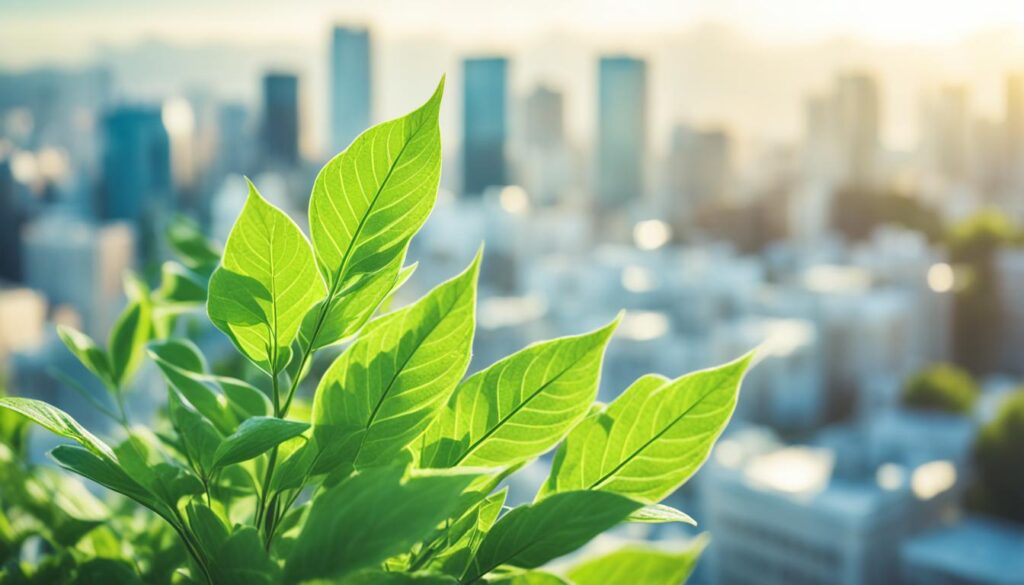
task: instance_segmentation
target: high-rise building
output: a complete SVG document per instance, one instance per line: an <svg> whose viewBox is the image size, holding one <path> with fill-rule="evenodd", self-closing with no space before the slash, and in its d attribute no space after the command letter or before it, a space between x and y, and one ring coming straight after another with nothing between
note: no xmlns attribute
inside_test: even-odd
<svg viewBox="0 0 1024 585"><path fill-rule="evenodd" d="M1024 184L1021 179L1024 175L1024 171L1021 170L1024 159L1024 72L1008 76L1006 83L1005 106L1006 155L1009 178L1016 185Z"/></svg>
<svg viewBox="0 0 1024 585"><path fill-rule="evenodd" d="M572 159L565 137L564 122L564 101L562 92L540 85L525 100L525 149L517 172L532 201L542 205L555 203L561 200L572 182Z"/></svg>
<svg viewBox="0 0 1024 585"><path fill-rule="evenodd" d="M674 128L669 156L668 173L671 201L667 208L680 231L693 218L698 210L709 203L723 203L729 195L732 172L732 146L730 137L723 129L696 129L681 125Z"/></svg>
<svg viewBox="0 0 1024 585"><path fill-rule="evenodd" d="M138 224L150 213L162 206L169 206L171 202L172 186L170 143L159 108L126 106L117 108L107 114L104 121L104 195L101 206L101 218L127 220Z"/></svg>
<svg viewBox="0 0 1024 585"><path fill-rule="evenodd" d="M131 225L121 222L98 226L77 218L57 213L43 216L26 226L23 235L25 286L41 292L52 306L68 305L80 315L84 331L95 337L104 338L116 318L122 298L122 280L124 271L131 268L134 262L135 232Z"/></svg>
<svg viewBox="0 0 1024 585"><path fill-rule="evenodd" d="M330 119L332 155L343 150L362 132L371 124L371 83L370 38L369 31L365 28L335 26L332 32L332 39L330 61Z"/></svg>
<svg viewBox="0 0 1024 585"><path fill-rule="evenodd" d="M857 186L872 185L878 178L878 164L880 144L880 99L876 79L867 73L852 72L843 74L837 78L835 88L835 112L837 116L836 127L841 169L840 180L848 185Z"/></svg>
<svg viewBox="0 0 1024 585"><path fill-rule="evenodd" d="M462 192L467 195L479 195L488 187L507 184L506 144L508 137L507 114L507 91L508 59L501 57L467 58L463 64L464 85L463 140L463 179Z"/></svg>
<svg viewBox="0 0 1024 585"><path fill-rule="evenodd" d="M644 162L646 158L647 132L647 66L644 60L626 56L607 56L600 59L598 77L598 146L596 188L600 207L607 209L620 208L644 196Z"/></svg>
<svg viewBox="0 0 1024 585"><path fill-rule="evenodd" d="M285 73L269 73L264 76L263 83L262 154L265 163L272 166L289 167L296 165L299 161L299 114L298 79L296 75Z"/></svg>
<svg viewBox="0 0 1024 585"><path fill-rule="evenodd" d="M252 158L251 138L249 132L248 112L245 106L239 103L230 103L221 105L218 112L217 152L217 167L220 174L243 174L249 171Z"/></svg>
<svg viewBox="0 0 1024 585"><path fill-rule="evenodd" d="M922 119L922 150L934 173L950 182L961 182L969 179L969 141L971 126L967 88L962 85L952 85L941 88L925 98Z"/></svg>
<svg viewBox="0 0 1024 585"><path fill-rule="evenodd" d="M15 184L9 161L0 151L0 250L4 250L0 255L0 280L19 281L21 277L20 236L21 211L16 199Z"/></svg>

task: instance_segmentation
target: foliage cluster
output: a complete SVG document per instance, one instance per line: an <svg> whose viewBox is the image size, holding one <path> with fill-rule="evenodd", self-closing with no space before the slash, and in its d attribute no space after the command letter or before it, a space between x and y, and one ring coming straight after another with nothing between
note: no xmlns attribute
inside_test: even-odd
<svg viewBox="0 0 1024 585"><path fill-rule="evenodd" d="M110 399L94 405L117 423L117 444L107 443L53 405L26 397L0 397L0 406L78 444L57 446L50 455L60 466L123 496L121 520L70 477L20 464L33 479L13 478L27 496L4 490L4 515L19 507L38 520L45 540L62 557L55 573L25 560L24 543L1 524L4 582L78 582L260 584L312 582L452 584L499 583L624 583L675 584L687 577L702 544L676 554L634 547L580 563L557 575L539 569L622 522L693 522L685 513L659 503L696 472L730 418L750 356L675 379L644 375L609 405L594 404L604 352L620 319L587 333L536 343L465 378L471 355L481 251L465 270L407 306L388 311L389 299L416 268L404 265L408 245L433 208L442 167L438 113L444 81L427 103L407 116L370 128L317 175L309 203L309 238L253 186L221 254L188 225L176 225L170 237L183 263L168 263L155 290L131 277L126 284L130 302L104 347L77 330L61 328L62 341L106 388ZM178 315L205 305L208 318L264 376L260 385L213 373L196 343L173 336ZM151 428L130 422L124 399L144 358L153 361L167 384L166 423ZM550 475L532 503L508 509L502 480L551 449L556 449ZM345 347L317 381L311 404L298 391L317 353L331 346ZM76 499L67 520L54 517L63 499Z"/></svg>

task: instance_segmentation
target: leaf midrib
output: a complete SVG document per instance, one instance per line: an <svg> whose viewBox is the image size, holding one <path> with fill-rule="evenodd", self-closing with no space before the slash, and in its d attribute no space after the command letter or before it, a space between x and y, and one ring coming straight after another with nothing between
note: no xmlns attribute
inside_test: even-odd
<svg viewBox="0 0 1024 585"><path fill-rule="evenodd" d="M467 449L452 466L458 466L482 444L495 433L530 402L567 372L578 364L587 354L576 360L560 371L554 376L539 387L517 406L507 415L501 419L479 439L471 444Z"/></svg>
<svg viewBox="0 0 1024 585"><path fill-rule="evenodd" d="M716 384L713 388L701 396L691 405L676 417L662 429L638 448L625 458L610 471L603 476L598 480L590 485L587 489L595 489L600 487L634 459L643 451L649 447L666 433L679 423L707 398L723 386L723 384Z"/></svg>
<svg viewBox="0 0 1024 585"><path fill-rule="evenodd" d="M360 453L370 429L384 402L387 398L397 379L414 356L423 345L423 341L421 341L409 354L403 361L400 367L396 369L383 393L377 401L364 428L364 432L362 436L358 447L353 457L353 462L357 461ZM420 339L424 340L429 337L452 311L462 298L465 293L465 289L459 291L455 298L434 323L432 323L428 330Z"/></svg>

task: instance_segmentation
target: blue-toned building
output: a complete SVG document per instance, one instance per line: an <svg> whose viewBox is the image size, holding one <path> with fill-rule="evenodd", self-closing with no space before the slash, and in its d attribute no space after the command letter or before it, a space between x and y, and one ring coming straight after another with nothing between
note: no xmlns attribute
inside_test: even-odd
<svg viewBox="0 0 1024 585"><path fill-rule="evenodd" d="M362 132L369 127L371 120L371 93L370 34L366 28L337 26L332 30L332 38L330 60L330 123L332 155L343 150Z"/></svg>
<svg viewBox="0 0 1024 585"><path fill-rule="evenodd" d="M598 114L598 147L596 185L599 207L603 209L617 209L644 195L644 162L646 158L647 132L647 66L644 60L626 56L607 56L601 58L599 63Z"/></svg>
<svg viewBox="0 0 1024 585"><path fill-rule="evenodd" d="M507 181L506 143L508 138L507 97L508 60L502 57L468 58L463 63L464 87L463 148L463 181L462 190L464 195L480 195L487 187L505 185Z"/></svg>
<svg viewBox="0 0 1024 585"><path fill-rule="evenodd" d="M263 85L262 140L261 140L263 160L265 164L278 167L294 167L299 161L299 114L298 79L296 75L285 73L269 73L264 76Z"/></svg>
<svg viewBox="0 0 1024 585"><path fill-rule="evenodd" d="M122 106L112 110L104 118L104 146L103 165L104 187L100 208L100 215L107 220L127 220L136 224L140 223L148 212L157 207L170 204L173 189L171 167L170 142L158 107L140 106Z"/></svg>

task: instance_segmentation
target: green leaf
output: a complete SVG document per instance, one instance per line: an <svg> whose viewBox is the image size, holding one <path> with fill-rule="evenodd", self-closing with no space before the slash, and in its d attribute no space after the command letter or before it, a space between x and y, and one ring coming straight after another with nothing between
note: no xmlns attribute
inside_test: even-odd
<svg viewBox="0 0 1024 585"><path fill-rule="evenodd" d="M146 343L149 339L152 329L150 305L148 299L130 302L115 324L111 332L108 351L111 369L111 378L115 386L119 388L130 378L141 363Z"/></svg>
<svg viewBox="0 0 1024 585"><path fill-rule="evenodd" d="M647 505L630 515L628 522L661 524L662 523L672 523L677 522L697 526L696 521L687 514L670 506L659 504Z"/></svg>
<svg viewBox="0 0 1024 585"><path fill-rule="evenodd" d="M398 270L404 259L404 255L395 257L394 266L388 266L375 273L363 275L338 294L329 299L323 299L309 310L303 320L299 334L299 338L303 349L313 343L312 349L316 350L342 341L357 333L369 320L382 302L397 285L399 275ZM325 314L324 303L330 303Z"/></svg>
<svg viewBox="0 0 1024 585"><path fill-rule="evenodd" d="M50 455L61 467L78 474L116 492L120 493L148 506L152 509L162 509L162 504L156 500L148 490L133 479L112 460L101 457L86 449L70 445L61 445L51 450Z"/></svg>
<svg viewBox="0 0 1024 585"><path fill-rule="evenodd" d="M396 467L383 467L361 471L335 486L325 490L314 500L307 520L285 565L286 581L293 582L316 578L334 578L379 564L389 557L403 552L428 535L453 507L460 493L475 476L466 474L441 474L414 476L403 479L403 469Z"/></svg>
<svg viewBox="0 0 1024 585"><path fill-rule="evenodd" d="M207 296L207 281L201 276L190 270L179 263L167 260L161 267L161 285L156 294L162 302L174 304L186 304L191 305L205 303Z"/></svg>
<svg viewBox="0 0 1024 585"><path fill-rule="evenodd" d="M641 547L628 547L600 557L583 561L568 571L567 577L576 585L633 585L639 583L647 585L677 585L685 581L692 572L707 542L706 538L698 537L687 549L676 553Z"/></svg>
<svg viewBox="0 0 1024 585"><path fill-rule="evenodd" d="M244 527L232 534L220 547L216 554L211 557L211 571L214 583L218 585L270 585L278 582L279 567L269 558L263 546L258 532L253 527Z"/></svg>
<svg viewBox="0 0 1024 585"><path fill-rule="evenodd" d="M501 518L485 537L462 582L468 584L477 582L485 575L502 565L510 565L523 568L535 568L581 547L602 532L622 522L632 513L641 507L640 503L613 493L594 491L577 491L557 494L534 504L517 507Z"/></svg>
<svg viewBox="0 0 1024 585"><path fill-rule="evenodd" d="M378 570L366 570L348 576L337 582L337 585L458 585L458 581L452 577L439 575L398 573Z"/></svg>
<svg viewBox="0 0 1024 585"><path fill-rule="evenodd" d="M79 565L75 579L76 585L107 585L111 584L126 585L144 585L130 563L124 561L106 558L93 558Z"/></svg>
<svg viewBox="0 0 1024 585"><path fill-rule="evenodd" d="M54 434L76 441L97 455L111 461L116 461L113 451L108 445L93 435L65 412L45 402L34 399L18 397L0 397L0 407L21 414Z"/></svg>
<svg viewBox="0 0 1024 585"><path fill-rule="evenodd" d="M196 223L185 216L177 215L171 220L166 233L168 241L173 249L179 256L184 264L190 268L208 276L221 258L221 250L204 236Z"/></svg>
<svg viewBox="0 0 1024 585"><path fill-rule="evenodd" d="M190 528L201 548L210 558L220 550L229 537L229 529L211 508L199 502L190 502L186 508Z"/></svg>
<svg viewBox="0 0 1024 585"><path fill-rule="evenodd" d="M224 439L210 421L202 416L182 400L177 391L171 390L169 401L170 418L194 467L201 477L206 477L213 469L215 455Z"/></svg>
<svg viewBox="0 0 1024 585"><path fill-rule="evenodd" d="M220 376L212 377L219 385L240 419L244 419L253 416L266 416L273 410L270 401L264 393L250 384L241 380Z"/></svg>
<svg viewBox="0 0 1024 585"><path fill-rule="evenodd" d="M587 413L596 395L604 349L620 320L616 320L601 329L582 335L561 338L533 345L473 375L460 385L449 403L425 435L421 465L427 467L448 467L461 465L498 467L515 463L535 457L554 447Z"/></svg>
<svg viewBox="0 0 1024 585"><path fill-rule="evenodd" d="M426 104L404 117L375 126L362 134L344 151L327 163L316 178L309 206L310 229L319 269L332 294L344 290L351 279L361 274L375 273L385 266L392 266L396 273L401 266L394 267L395 258L403 255L410 239L422 225L433 208L440 176L441 151L438 118L444 83L443 77L434 94Z"/></svg>
<svg viewBox="0 0 1024 585"><path fill-rule="evenodd" d="M504 577L488 582L494 585L573 585L556 575L541 571L529 571ZM637 581L638 584L643 582Z"/></svg>
<svg viewBox="0 0 1024 585"><path fill-rule="evenodd" d="M429 425L436 412L447 400L468 366L473 339L477 276L481 257L479 252L471 265L460 275L440 285L416 303L376 320L331 366L321 379L316 393L312 417L318 444L329 447L321 457L318 470L330 470L340 465L353 465L358 468L390 461Z"/></svg>
<svg viewBox="0 0 1024 585"><path fill-rule="evenodd" d="M229 337L246 357L266 372L274 375L286 366L290 356L290 346L295 338L304 315L325 293L323 281L317 273L308 241L292 220L285 214L264 200L250 181L248 199L228 238L221 264L211 278L209 288L208 311L211 321Z"/></svg>
<svg viewBox="0 0 1024 585"><path fill-rule="evenodd" d="M89 336L69 326L60 325L56 328L58 335L67 348L78 358L80 362L111 390L117 389L108 356Z"/></svg>
<svg viewBox="0 0 1024 585"><path fill-rule="evenodd" d="M237 421L228 405L228 400L208 385L209 376L205 374L206 364L199 349L190 341L181 339L149 343L149 354L158 367L169 386L179 393L203 416L217 427L219 431L226 434L233 432L237 425Z"/></svg>
<svg viewBox="0 0 1024 585"><path fill-rule="evenodd" d="M506 488L482 499L460 518L454 522L445 535L446 545L432 562L444 572L453 575L462 575L483 539L499 516L506 500L508 489Z"/></svg>
<svg viewBox="0 0 1024 585"><path fill-rule="evenodd" d="M233 434L227 437L216 451L213 464L215 468L222 467L254 458L275 446L291 438L299 435L309 428L309 424L301 422L270 417L253 417L244 421Z"/></svg>
<svg viewBox="0 0 1024 585"><path fill-rule="evenodd" d="M556 455L549 478L538 497L553 492L583 489L595 489L623 494L646 503L657 503L684 483L705 461L714 442L727 424L734 409L741 381L751 362L751 353L725 365L692 373L673 380L653 375L641 377L601 413L590 416L570 433Z"/></svg>

